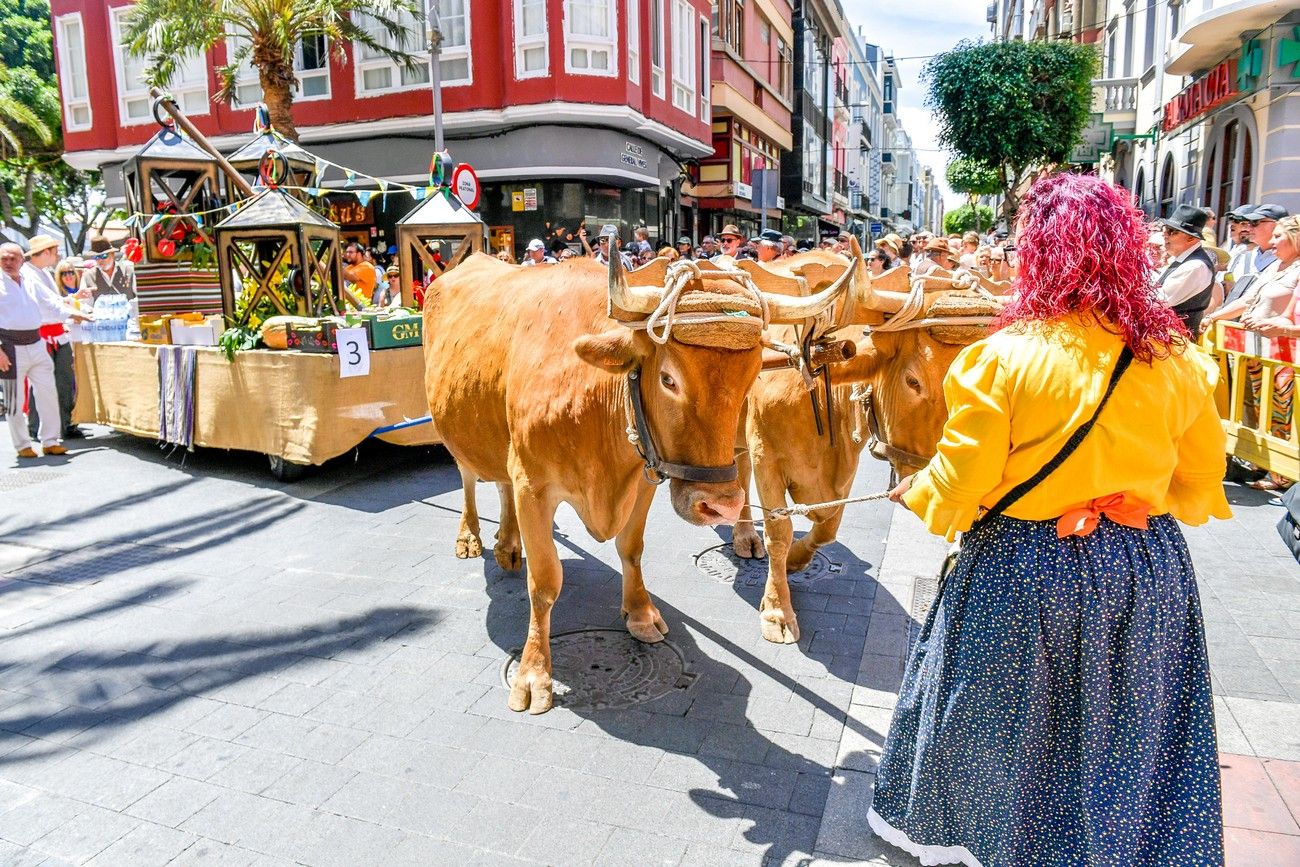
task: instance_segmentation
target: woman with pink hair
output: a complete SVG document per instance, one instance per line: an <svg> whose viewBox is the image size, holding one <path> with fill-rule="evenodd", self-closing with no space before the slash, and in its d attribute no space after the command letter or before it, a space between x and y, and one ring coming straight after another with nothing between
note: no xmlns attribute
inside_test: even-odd
<svg viewBox="0 0 1300 867"><path fill-rule="evenodd" d="M939 535L963 535L961 550L912 648L879 771L869 824L880 836L932 865L1220 865L1223 859L1221 801L1209 671L1195 575L1177 520L1193 525L1231 516L1221 485L1225 440L1213 399L1217 368L1149 288L1146 228L1128 193L1091 176L1061 175L1037 181L1021 206L1016 239L1022 267L998 331L959 354L943 386L950 414L935 458L891 493Z"/></svg>

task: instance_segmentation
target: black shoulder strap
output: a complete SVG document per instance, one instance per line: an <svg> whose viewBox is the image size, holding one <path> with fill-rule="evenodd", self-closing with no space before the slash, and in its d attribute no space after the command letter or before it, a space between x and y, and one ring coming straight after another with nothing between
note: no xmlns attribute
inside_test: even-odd
<svg viewBox="0 0 1300 867"><path fill-rule="evenodd" d="M1110 378L1107 390L1090 419L1076 429L1057 454L1032 477L1007 492L982 518L993 517L1003 512L1049 476L1075 451L1093 427L1099 416L1109 400L1118 382L1133 360L1133 354L1127 344L1122 351Z"/></svg>

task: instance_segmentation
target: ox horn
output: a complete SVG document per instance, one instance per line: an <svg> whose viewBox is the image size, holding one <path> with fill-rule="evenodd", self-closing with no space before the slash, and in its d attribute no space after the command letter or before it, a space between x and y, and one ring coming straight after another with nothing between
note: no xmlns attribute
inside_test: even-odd
<svg viewBox="0 0 1300 867"><path fill-rule="evenodd" d="M662 288L643 287L630 287L622 264L622 259L616 244L617 232L611 225L601 235L609 239L607 251L608 263L608 291L611 310L618 310L630 313L648 314L654 312L662 299L663 292Z"/></svg>
<svg viewBox="0 0 1300 867"><path fill-rule="evenodd" d="M852 263L833 284L815 295L799 297L773 293L764 293L768 305L771 322L797 323L817 316L828 308L846 291L851 295L856 291L857 275L856 265ZM860 249L853 245L857 255L856 259L861 259Z"/></svg>
<svg viewBox="0 0 1300 867"><path fill-rule="evenodd" d="M876 277L869 275L857 283L856 303L859 308L889 314L897 313L905 304L910 294L910 270L906 265L893 268Z"/></svg>

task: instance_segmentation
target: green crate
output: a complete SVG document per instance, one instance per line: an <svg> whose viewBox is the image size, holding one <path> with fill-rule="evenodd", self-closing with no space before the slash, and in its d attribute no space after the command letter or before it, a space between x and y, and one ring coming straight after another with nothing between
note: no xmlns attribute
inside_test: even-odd
<svg viewBox="0 0 1300 867"><path fill-rule="evenodd" d="M388 317L371 314L362 314L368 332L371 348L380 349L418 346L422 345L422 317L418 315L394 316Z"/></svg>

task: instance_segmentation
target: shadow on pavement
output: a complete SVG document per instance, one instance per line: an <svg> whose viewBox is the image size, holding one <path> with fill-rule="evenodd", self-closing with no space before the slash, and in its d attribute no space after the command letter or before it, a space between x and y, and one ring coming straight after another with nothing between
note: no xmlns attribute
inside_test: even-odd
<svg viewBox="0 0 1300 867"><path fill-rule="evenodd" d="M654 599L670 629L667 637L684 657L694 683L649 702L623 710L593 710L575 706L571 711L621 741L663 750L667 755L655 773L665 774L665 783L700 782L686 792L692 801L718 824L741 823L744 840L763 849L762 863L778 864L813 851L831 782L834 753L811 757L801 752L800 723L785 727L768 712L781 710L779 700L758 696L742 667L763 676L769 689L789 689L791 708L808 709L829 723L822 742L838 740L844 724L864 740L883 746L885 733L846 716L847 698L840 705L755 652L656 595ZM565 584L552 616L552 635L587 628L620 628L621 574L580 548L565 534L555 533L557 547L580 558L563 560ZM484 566L489 602L487 624L491 641L504 652L513 654L521 647L528 628L528 601L525 575L503 573L487 551ZM853 581L873 581L867 574L868 565L841 547L833 553L853 567L845 570ZM842 675L853 682L865 638L853 636L852 669ZM793 655L817 657L804 646L780 649ZM750 718L757 713L768 713L762 730ZM557 665L553 675L563 683L567 673ZM756 608L758 597L738 589ZM673 817L667 821L689 821L689 817ZM757 614L752 627L758 637Z"/></svg>
<svg viewBox="0 0 1300 867"><path fill-rule="evenodd" d="M76 748L92 745L122 727L161 716L189 698L217 694L255 675L270 674L382 642L398 632L426 627L438 619L438 610L398 606L376 608L364 615L323 622L313 626L275 634L239 635L141 644L120 652L73 652L49 664L0 669L0 673L15 690L28 683L40 682L42 694L53 696L70 705L52 715L45 707L24 710L23 702L0 713L0 745L20 734L43 739L38 747L0 755L0 766L17 761L29 761L65 750L58 742L77 734ZM130 686L135 687L115 694L103 690ZM23 684L12 682L21 676Z"/></svg>

